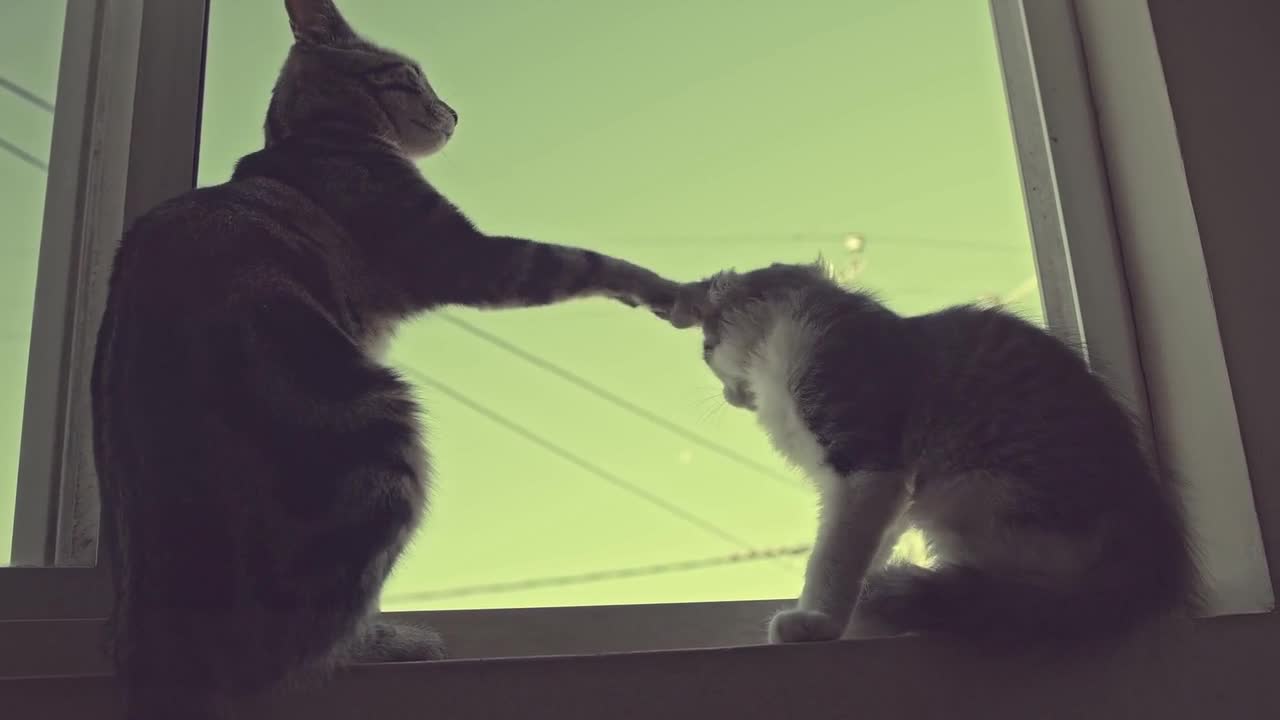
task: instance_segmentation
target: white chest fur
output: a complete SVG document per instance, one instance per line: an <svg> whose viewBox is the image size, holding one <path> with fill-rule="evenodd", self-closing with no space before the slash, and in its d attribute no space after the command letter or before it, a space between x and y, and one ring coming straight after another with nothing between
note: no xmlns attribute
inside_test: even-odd
<svg viewBox="0 0 1280 720"><path fill-rule="evenodd" d="M780 454L803 471L814 481L824 485L838 480L826 462L825 452L807 427L801 415L801 398L797 398L793 388L795 380L807 362L815 335L811 328L792 318L779 319L769 332L757 352L748 374L752 392L756 400L757 419Z"/></svg>

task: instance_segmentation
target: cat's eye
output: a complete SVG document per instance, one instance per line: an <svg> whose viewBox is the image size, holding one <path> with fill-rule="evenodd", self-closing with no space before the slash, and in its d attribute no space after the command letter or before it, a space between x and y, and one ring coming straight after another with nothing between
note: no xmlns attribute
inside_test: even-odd
<svg viewBox="0 0 1280 720"><path fill-rule="evenodd" d="M369 84L381 91L397 92L401 93L417 95L421 94L424 88L417 82L416 78L405 79L403 73L398 73L389 77L369 79Z"/></svg>
<svg viewBox="0 0 1280 720"><path fill-rule="evenodd" d="M389 62L381 64L356 72L355 76L371 87L379 91L401 93L417 95L422 94L427 86L425 79L420 70L414 66L399 62Z"/></svg>

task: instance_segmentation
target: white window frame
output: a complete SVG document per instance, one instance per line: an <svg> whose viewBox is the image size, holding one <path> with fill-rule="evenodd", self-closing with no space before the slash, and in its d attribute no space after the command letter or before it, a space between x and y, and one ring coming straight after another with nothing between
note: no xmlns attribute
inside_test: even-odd
<svg viewBox="0 0 1280 720"><path fill-rule="evenodd" d="M193 182L197 138L199 78L203 57L205 0L162 2L151 0L67 0L43 229L40 247L21 448L13 554L16 567L0 568L0 621L103 618L110 604L108 567L97 562L97 498L93 467L88 387L97 329L111 262L124 223Z"/></svg>
<svg viewBox="0 0 1280 720"><path fill-rule="evenodd" d="M1162 466L1179 468L1189 480L1193 520L1222 541L1203 549L1210 576L1210 614L1270 612L1275 603L1258 522L1280 529L1280 517L1257 517L1204 261L1146 4L1108 0L991 0L1047 319L1055 333L1087 339L1086 352L1149 428L1151 445ZM39 510L23 516L24 548L51 548L32 557L55 568L0 568L0 678L101 674L100 629L108 597L105 567L55 567L93 560L74 520L97 507L70 500L84 497L91 465L86 384L106 272L122 223L194 184L207 0L70 0L40 267L20 476L22 501ZM790 600L405 613L425 618L445 634L456 658L484 658L706 648L759 644L768 614ZM925 641L897 639L839 644L859 646L843 654L892 654L896 661L936 662L940 651ZM332 692L342 695L376 682L369 673L355 673ZM779 659L805 650L774 648ZM1194 481L1198 476L1215 478L1211 489Z"/></svg>

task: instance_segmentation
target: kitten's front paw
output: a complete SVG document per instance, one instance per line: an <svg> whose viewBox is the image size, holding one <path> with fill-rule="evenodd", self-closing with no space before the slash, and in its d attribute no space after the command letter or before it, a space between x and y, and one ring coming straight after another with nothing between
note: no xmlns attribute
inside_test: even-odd
<svg viewBox="0 0 1280 720"><path fill-rule="evenodd" d="M772 618L769 628L769 642L773 644L829 641L839 639L844 629L834 619L822 612L797 608L780 612Z"/></svg>

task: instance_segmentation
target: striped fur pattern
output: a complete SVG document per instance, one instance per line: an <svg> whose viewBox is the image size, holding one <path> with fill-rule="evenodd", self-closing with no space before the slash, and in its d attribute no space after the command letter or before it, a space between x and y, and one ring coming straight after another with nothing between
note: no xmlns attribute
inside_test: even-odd
<svg viewBox="0 0 1280 720"><path fill-rule="evenodd" d="M391 625L375 618L380 588L425 512L429 474L418 405L398 373L379 362L379 352L400 320L441 306L529 307L594 296L655 308L670 307L677 286L642 268L595 252L482 233L425 181L411 160L447 143L458 115L435 95L416 63L357 37L329 0L287 0L295 40L274 91L265 127L265 148L242 159L229 183L190 192L150 210L127 231L116 257L92 375L95 452L115 585L114 654L134 719L220 717L248 698L351 660L428 660L443 657L443 643L429 628Z"/></svg>
<svg viewBox="0 0 1280 720"><path fill-rule="evenodd" d="M1002 310L964 306L916 317L899 317L867 295L838 286L819 266L777 265L741 274L730 271L685 287L670 320L679 327L702 325L705 360L723 385L727 403L753 411L778 451L816 482L821 500L819 529L798 604L771 619L772 642L818 641L850 636L930 632L951 635L990 649L1079 649L1122 636L1140 626L1197 606L1198 577L1177 488L1156 478L1127 412L1076 352L1042 330ZM934 561L930 567L888 563L894 544L909 526L924 531Z"/></svg>

